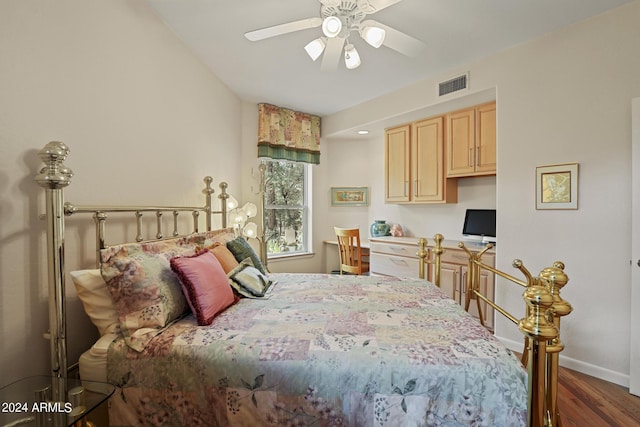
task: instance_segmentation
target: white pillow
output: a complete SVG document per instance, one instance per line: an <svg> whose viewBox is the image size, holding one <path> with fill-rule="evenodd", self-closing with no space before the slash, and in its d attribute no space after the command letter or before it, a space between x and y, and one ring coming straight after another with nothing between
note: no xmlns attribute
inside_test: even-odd
<svg viewBox="0 0 640 427"><path fill-rule="evenodd" d="M116 308L111 295L98 269L85 270L73 271L69 273L76 288L78 296L83 304L86 313L97 328L101 336L111 333L119 333L120 328L119 325L118 312Z"/></svg>

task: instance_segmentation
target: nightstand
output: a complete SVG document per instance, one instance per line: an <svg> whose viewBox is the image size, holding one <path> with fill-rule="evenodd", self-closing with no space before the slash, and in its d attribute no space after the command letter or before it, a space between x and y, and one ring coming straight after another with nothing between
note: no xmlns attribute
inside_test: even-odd
<svg viewBox="0 0 640 427"><path fill-rule="evenodd" d="M0 388L0 426L40 426L108 427L108 416L107 401L114 392L115 388L112 384L46 376L34 376L19 380Z"/></svg>

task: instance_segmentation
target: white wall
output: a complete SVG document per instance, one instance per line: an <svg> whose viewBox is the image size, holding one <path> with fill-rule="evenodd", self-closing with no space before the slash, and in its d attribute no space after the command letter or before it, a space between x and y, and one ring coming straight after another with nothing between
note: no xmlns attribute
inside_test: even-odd
<svg viewBox="0 0 640 427"><path fill-rule="evenodd" d="M38 0L0 1L0 386L24 376L49 372L49 344L41 336L48 329L45 239L45 223L37 218L44 210L43 191L32 179L42 165L36 154L49 140L63 140L72 151L65 164L76 173L66 191L67 199L75 203L204 205L202 177L211 175L215 182L228 179L231 192L239 186L241 102L149 11L143 2L119 0L100 1L68 0L45 2ZM96 331L83 312L71 281L67 277L69 362L75 362L81 352L90 347L96 336ZM71 217L66 244L68 270L92 267L92 219L84 227Z"/></svg>
<svg viewBox="0 0 640 427"><path fill-rule="evenodd" d="M574 312L562 321L562 338L566 345L563 355L563 364L621 384L628 384L629 363L630 285L631 98L640 94L640 0L623 7L448 73L470 71L471 94L494 89L497 96L498 165L496 206L498 211L498 268L511 272L511 260L521 258L534 274L558 259L565 262L570 281L561 294L574 305ZM401 114L436 106L435 87L444 75L325 118L323 122L325 137L377 121L387 121L395 116L402 122ZM575 161L580 164L579 209L571 211L535 211L535 166ZM447 234L456 230L439 214L449 212L450 207L392 207L381 205L379 192L368 213L368 219L402 217L415 234L430 234L440 228ZM522 313L521 291L499 282L496 299L513 313ZM509 322L497 322L496 334L517 345L522 339ZM381 142L375 141L370 151L374 164L382 164L375 158L382 155ZM372 189L378 188L383 170L381 166L371 180ZM330 164L333 171L347 170L346 160ZM332 155L340 142L329 144ZM465 203L464 191L458 199Z"/></svg>

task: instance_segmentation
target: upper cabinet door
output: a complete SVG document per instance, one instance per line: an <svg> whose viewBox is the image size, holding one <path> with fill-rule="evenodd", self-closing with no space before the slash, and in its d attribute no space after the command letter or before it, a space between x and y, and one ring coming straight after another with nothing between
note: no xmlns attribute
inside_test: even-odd
<svg viewBox="0 0 640 427"><path fill-rule="evenodd" d="M414 201L432 201L443 200L443 182L444 178L443 167L444 154L443 139L443 121L442 117L433 118L414 123L412 135L412 196Z"/></svg>
<svg viewBox="0 0 640 427"><path fill-rule="evenodd" d="M492 173L496 173L496 102L482 105L476 108L476 172L481 173L485 172Z"/></svg>
<svg viewBox="0 0 640 427"><path fill-rule="evenodd" d="M402 202L408 202L410 198L410 124L396 127L397 128L388 129L385 133L385 201L393 203Z"/></svg>
<svg viewBox="0 0 640 427"><path fill-rule="evenodd" d="M492 175L496 173L496 101L452 113L447 116L447 177L460 177L484 175Z"/></svg>
<svg viewBox="0 0 640 427"><path fill-rule="evenodd" d="M428 202L455 203L457 199L457 182L445 179L444 148L444 118L440 116L413 123L411 152L412 170L411 178L412 198L413 202Z"/></svg>
<svg viewBox="0 0 640 427"><path fill-rule="evenodd" d="M475 173L475 109L472 108L452 113L447 116L447 176L451 177L466 176Z"/></svg>

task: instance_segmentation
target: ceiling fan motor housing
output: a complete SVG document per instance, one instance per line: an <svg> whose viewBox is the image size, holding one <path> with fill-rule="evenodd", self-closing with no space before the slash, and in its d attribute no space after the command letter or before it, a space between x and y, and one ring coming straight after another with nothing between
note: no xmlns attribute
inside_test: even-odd
<svg viewBox="0 0 640 427"><path fill-rule="evenodd" d="M342 23L342 29L338 37L347 38L352 30L358 30L362 21L366 17L367 13L358 4L358 2L351 0L343 0L335 4L323 4L320 10L322 18L325 19L329 17L337 17Z"/></svg>

